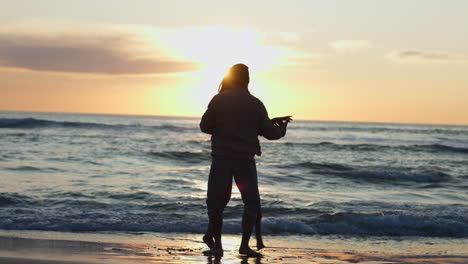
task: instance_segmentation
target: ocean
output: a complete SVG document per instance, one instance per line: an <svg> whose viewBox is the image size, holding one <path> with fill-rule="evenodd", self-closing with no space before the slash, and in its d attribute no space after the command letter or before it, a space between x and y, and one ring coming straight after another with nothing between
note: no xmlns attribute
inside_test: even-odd
<svg viewBox="0 0 468 264"><path fill-rule="evenodd" d="M206 204L206 187L211 158L210 153L210 136L200 132L198 118L17 112L0 112L0 230L35 230L77 232L126 232L134 234L141 232L203 234L207 226ZM368 123L303 121L293 121L289 126L286 137L276 141L261 140L263 155L256 158L263 216L263 231L265 235L298 236L381 237L400 238L411 237L460 239L465 242L468 237L468 126L456 126ZM233 195L226 211L223 232L227 234L239 234L243 206L239 193L234 186Z"/></svg>

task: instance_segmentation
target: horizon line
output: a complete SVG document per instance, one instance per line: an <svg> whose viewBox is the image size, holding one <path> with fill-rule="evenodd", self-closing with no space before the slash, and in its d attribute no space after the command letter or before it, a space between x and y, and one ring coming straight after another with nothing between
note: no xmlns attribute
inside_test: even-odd
<svg viewBox="0 0 468 264"><path fill-rule="evenodd" d="M21 110L0 110L0 112L7 112L30 113L35 113L58 114L71 114L94 115L103 115L126 116L132 116L153 117L176 118L201 118L201 116L193 116L175 115L147 114L125 113L88 112L76 112L54 111L43 111ZM384 124L407 125L418 125L441 126L461 126L466 127L468 124L457 124L435 123L420 123L398 122L372 121L346 120L331 120L309 119L293 119L293 121L298 121L321 122L325 122L348 123L356 123L379 124Z"/></svg>

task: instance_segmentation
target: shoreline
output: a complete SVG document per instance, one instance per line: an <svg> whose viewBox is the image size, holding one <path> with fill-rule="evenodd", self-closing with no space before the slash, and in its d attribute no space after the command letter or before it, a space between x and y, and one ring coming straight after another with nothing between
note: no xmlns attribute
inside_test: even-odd
<svg viewBox="0 0 468 264"><path fill-rule="evenodd" d="M202 251L208 249L200 240L201 234L140 233L136 234L120 233L77 233L38 231L18 231L0 230L0 263L23 264L40 264L45 263L68 264L113 263L215 263L219 260L202 255ZM355 263L454 263L459 264L468 262L468 251L461 248L467 239L450 239L410 238L406 239L366 238L336 238L312 236L265 236L266 248L260 251L264 256L260 258L247 258L238 254L237 249L240 242L240 235L224 235L223 240L225 253L221 260L225 263ZM255 239L251 238L251 245L255 244Z"/></svg>

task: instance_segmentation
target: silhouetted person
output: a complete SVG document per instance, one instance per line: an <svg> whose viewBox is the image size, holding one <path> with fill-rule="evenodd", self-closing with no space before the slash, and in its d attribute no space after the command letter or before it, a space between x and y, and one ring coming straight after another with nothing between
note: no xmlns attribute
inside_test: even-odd
<svg viewBox="0 0 468 264"><path fill-rule="evenodd" d="M261 156L261 151L258 136L260 135L270 140L279 139L285 135L287 126L291 116L269 119L266 108L260 100L250 94L248 89L249 79L248 67L243 64L236 64L230 68L228 73L223 79L219 87L219 93L212 98L200 122L201 131L211 135L212 162L209 175L207 197L207 202L209 221L207 231L202 240L211 248L203 253L213 255L223 255L221 237L223 218L223 211L231 197L232 181L233 176L241 194L244 205L244 211L242 219L242 240L238 253L250 256L262 256L249 247L249 241L253 226L257 223L257 245L259 249L264 247L261 235L260 222L261 224L260 199L258 187L256 167L254 155Z"/></svg>

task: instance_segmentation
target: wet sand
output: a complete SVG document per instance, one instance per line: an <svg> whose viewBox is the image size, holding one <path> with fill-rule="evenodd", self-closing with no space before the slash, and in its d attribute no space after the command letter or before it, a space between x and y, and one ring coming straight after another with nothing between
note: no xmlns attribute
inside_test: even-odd
<svg viewBox="0 0 468 264"><path fill-rule="evenodd" d="M260 258L248 258L241 255L237 252L238 242L238 236L232 235L223 237L225 253L222 258L205 257L201 252L207 248L197 239L201 235L169 234L99 234L95 233L79 234L56 232L28 232L0 232L0 264L43 264L47 263L56 264L117 263L237 263L243 264L252 263L365 263L369 264L390 263L468 263L468 254L462 246L466 241L454 241L453 245L448 245L444 248L443 244L421 241L414 242L391 240L362 239L361 241L338 238L332 239L315 237L264 237L268 247L260 251L264 256ZM253 238L252 245L256 242Z"/></svg>

